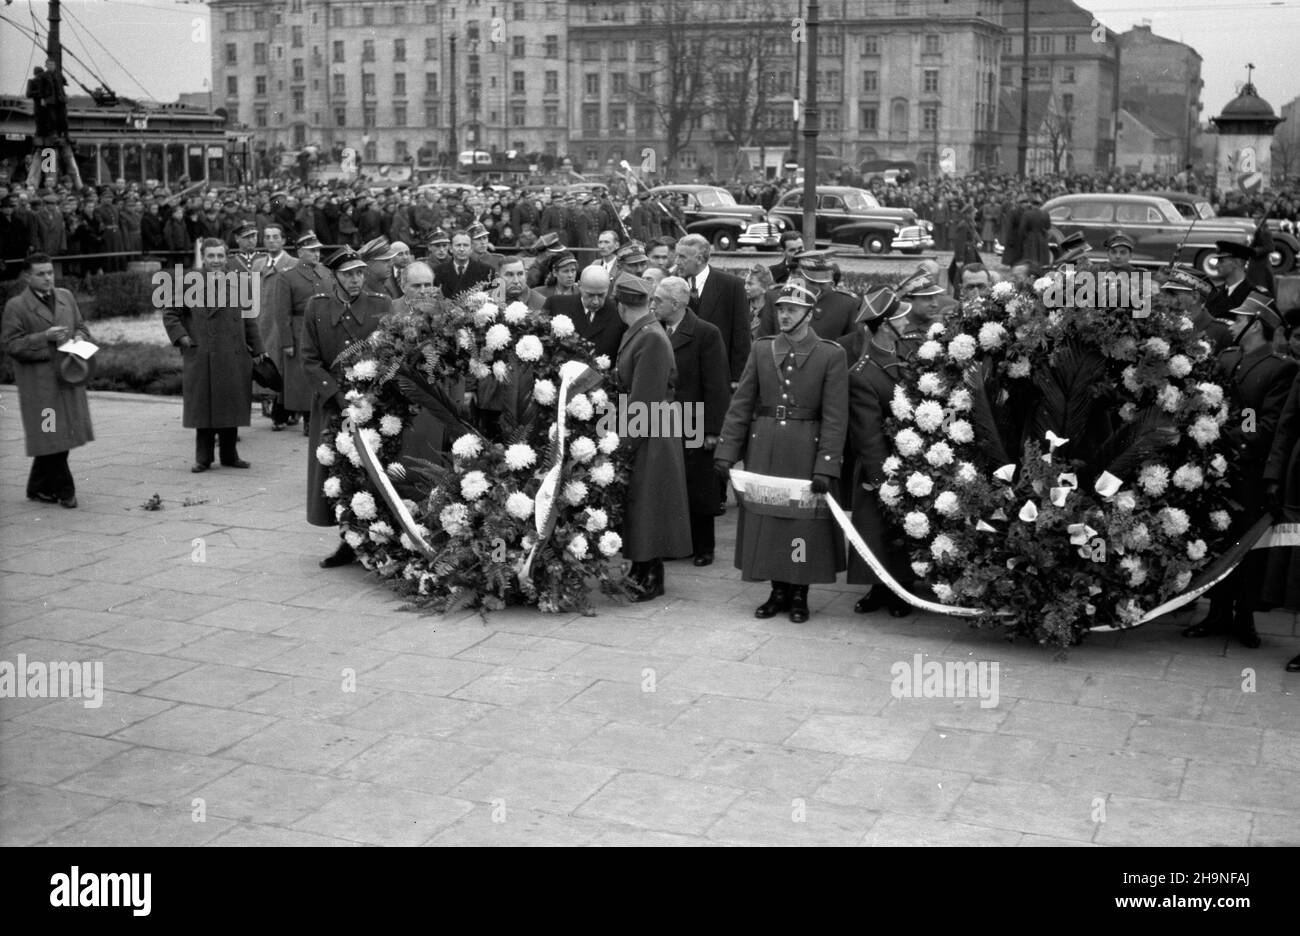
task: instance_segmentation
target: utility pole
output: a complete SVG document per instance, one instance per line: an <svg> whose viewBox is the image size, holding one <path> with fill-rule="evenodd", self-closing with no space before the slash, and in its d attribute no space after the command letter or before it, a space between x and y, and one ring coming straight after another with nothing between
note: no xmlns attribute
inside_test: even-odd
<svg viewBox="0 0 1300 936"><path fill-rule="evenodd" d="M808 249L816 249L816 223L817 143L819 128L819 111L817 105L817 66L818 62L819 0L808 0L807 34L809 49L806 88L806 105L804 109L804 141L803 232L804 243Z"/></svg>
<svg viewBox="0 0 1300 936"><path fill-rule="evenodd" d="M449 142L451 167L454 171L457 164L459 150L457 139L457 76L456 35L452 34L449 38L450 50L450 83L448 88L449 96L449 123L450 127Z"/></svg>
<svg viewBox="0 0 1300 936"><path fill-rule="evenodd" d="M1028 142L1029 109L1028 105L1029 85L1029 0L1023 0L1022 45L1021 66L1022 64L1020 106L1020 122L1018 144L1017 175L1022 179L1026 177Z"/></svg>
<svg viewBox="0 0 1300 936"><path fill-rule="evenodd" d="M801 43L795 42L795 58L791 94L792 92L792 132L790 150L790 159L793 163L798 161L798 147L800 116L799 93L799 80L801 61ZM799 19L803 20L803 0L799 0Z"/></svg>

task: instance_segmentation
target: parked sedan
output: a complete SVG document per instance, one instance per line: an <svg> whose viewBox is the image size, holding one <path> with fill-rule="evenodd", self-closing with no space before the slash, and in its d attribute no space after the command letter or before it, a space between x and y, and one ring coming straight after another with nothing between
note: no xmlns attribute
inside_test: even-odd
<svg viewBox="0 0 1300 936"><path fill-rule="evenodd" d="M819 243L857 244L869 255L885 254L893 250L908 253L919 253L934 246L931 223L919 218L911 209L882 207L868 190L837 186L818 186L816 190L818 202L816 212L816 237ZM803 191L796 189L782 195L772 209L772 215L782 219L792 228L801 229L803 221Z"/></svg>
<svg viewBox="0 0 1300 936"><path fill-rule="evenodd" d="M1227 219L1218 218L1193 224L1184 218L1169 199L1152 194L1083 193L1056 197L1043 205L1061 239L1077 231L1082 233L1093 248L1091 258L1104 259L1106 253L1102 245L1109 236L1118 231L1128 235L1134 242L1132 264L1139 266L1164 266L1177 254L1178 262L1193 263L1208 274L1213 274L1215 265L1211 261L1216 241L1223 240L1249 245L1252 232Z"/></svg>
<svg viewBox="0 0 1300 936"><path fill-rule="evenodd" d="M1225 223L1235 223L1253 236L1258 223L1249 218L1218 216L1209 202L1199 195L1182 192L1156 192L1155 194L1169 199L1182 216L1189 220L1196 219L1197 223L1212 220ZM1295 268L1297 256L1300 252L1300 240L1291 232L1284 230L1281 219L1270 218L1266 220L1267 228L1274 242L1274 248L1269 257L1274 274L1290 273Z"/></svg>
<svg viewBox="0 0 1300 936"><path fill-rule="evenodd" d="M650 198L663 199L672 194L682 199L685 231L689 233L698 233L709 239L716 251L731 251L740 246L753 246L767 251L778 248L780 233L785 229L776 218L769 218L758 205L740 205L727 190L719 187L699 184L675 184L655 187L649 191Z"/></svg>

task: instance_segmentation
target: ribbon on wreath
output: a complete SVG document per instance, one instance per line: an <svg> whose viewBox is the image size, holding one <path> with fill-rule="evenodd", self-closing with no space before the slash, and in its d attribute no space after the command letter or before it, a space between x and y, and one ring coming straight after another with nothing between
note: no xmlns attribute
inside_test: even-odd
<svg viewBox="0 0 1300 936"><path fill-rule="evenodd" d="M534 561L553 534L558 518L557 496L565 459L566 438L565 421L570 394L585 392L600 385L603 376L586 363L579 361L567 361L560 367L560 383L557 400L556 456L553 464L544 477L535 498L535 526L537 537L534 546L519 568L518 576L521 582L528 580Z"/></svg>
<svg viewBox="0 0 1300 936"><path fill-rule="evenodd" d="M387 473L383 468L379 458L366 439L351 421L345 419L339 431L349 433L365 471L375 489L379 492L389 510L417 550L430 559L435 558L435 551L418 531L418 527L406 506L395 490Z"/></svg>

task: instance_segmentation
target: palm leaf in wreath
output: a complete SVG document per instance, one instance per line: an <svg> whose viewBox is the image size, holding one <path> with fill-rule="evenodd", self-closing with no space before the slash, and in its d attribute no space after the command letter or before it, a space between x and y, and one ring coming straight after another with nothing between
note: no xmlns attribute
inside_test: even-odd
<svg viewBox="0 0 1300 936"><path fill-rule="evenodd" d="M1094 404L1095 388L1106 380L1106 358L1095 350L1073 340L1058 351L1052 363L1034 374L1034 382L1041 394L1041 398L1030 420L1028 442L1041 443L1049 430L1070 441L1061 453L1066 458L1088 450L1087 431Z"/></svg>
<svg viewBox="0 0 1300 936"><path fill-rule="evenodd" d="M1096 477L1104 470L1122 479L1131 477L1139 466L1161 449L1176 443L1179 437L1179 432L1170 417L1156 406L1148 406L1138 412L1132 421L1123 425L1106 439L1089 459L1086 469L1089 476Z"/></svg>
<svg viewBox="0 0 1300 936"><path fill-rule="evenodd" d="M407 368L397 378L398 385L407 399L421 406L446 427L447 431L459 436L468 433L479 434L462 416L460 409L441 385L429 382L417 368Z"/></svg>
<svg viewBox="0 0 1300 936"><path fill-rule="evenodd" d="M1001 428L998 423L992 401L999 388L994 369L989 362L983 362L980 366L967 369L964 375L964 381L971 394L972 400L971 420L979 448L986 465L999 466L1006 464L1009 460L1006 453L1007 449Z"/></svg>

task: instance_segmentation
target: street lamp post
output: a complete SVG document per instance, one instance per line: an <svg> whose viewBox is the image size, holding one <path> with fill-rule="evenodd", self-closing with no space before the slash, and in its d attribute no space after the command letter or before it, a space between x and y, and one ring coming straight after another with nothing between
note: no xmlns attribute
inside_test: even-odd
<svg viewBox="0 0 1300 936"><path fill-rule="evenodd" d="M816 244L817 143L819 128L819 115L816 84L818 56L819 0L808 0L807 36L809 48L806 87L806 105L804 109L804 139L803 234L804 242L811 250Z"/></svg>
<svg viewBox="0 0 1300 936"><path fill-rule="evenodd" d="M1029 60L1028 56L1029 40L1029 0L1023 0L1021 78L1020 120L1017 154L1017 173L1020 178L1025 178L1027 165L1029 109L1028 105L1029 85Z"/></svg>

